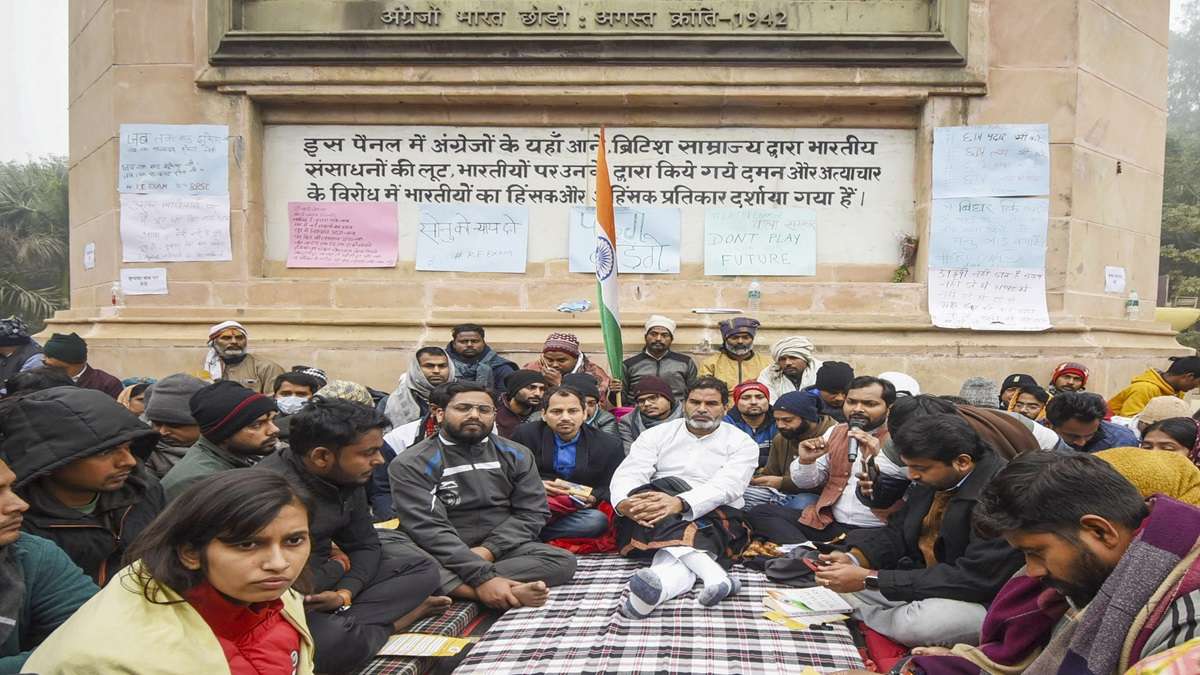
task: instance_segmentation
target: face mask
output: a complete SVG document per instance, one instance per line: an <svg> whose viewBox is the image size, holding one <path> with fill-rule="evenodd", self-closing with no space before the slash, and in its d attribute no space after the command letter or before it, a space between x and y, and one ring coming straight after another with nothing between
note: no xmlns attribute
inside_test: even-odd
<svg viewBox="0 0 1200 675"><path fill-rule="evenodd" d="M291 415L297 413L304 405L307 401L306 398L298 396L287 396L276 399L276 404L279 411L285 415Z"/></svg>

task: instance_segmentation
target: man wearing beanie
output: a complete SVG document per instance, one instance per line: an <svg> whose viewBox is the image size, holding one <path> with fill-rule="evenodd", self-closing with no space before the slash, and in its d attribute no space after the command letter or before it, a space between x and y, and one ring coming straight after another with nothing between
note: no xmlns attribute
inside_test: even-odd
<svg viewBox="0 0 1200 675"><path fill-rule="evenodd" d="M161 511L165 503L162 486L142 465L159 436L116 401L101 392L67 385L42 390L14 399L0 420L0 455L5 456L16 478L13 488L29 506L22 525L24 531L55 542L89 576L101 587L120 569L126 548Z"/></svg>
<svg viewBox="0 0 1200 675"><path fill-rule="evenodd" d="M611 378L600 366L590 360L582 352L579 338L575 334L555 332L549 335L544 344L541 359L524 365L522 369L540 371L548 387L555 387L562 384L564 376L575 373L585 373L595 378L600 394L600 405L607 410L611 405L607 398L610 390Z"/></svg>
<svg viewBox="0 0 1200 675"><path fill-rule="evenodd" d="M1025 387L1039 387L1037 382L1031 375L1019 373L1014 373L1006 377L1003 381L1000 388L1000 408L1006 410L1012 410L1013 400L1019 390Z"/></svg>
<svg viewBox="0 0 1200 675"><path fill-rule="evenodd" d="M612 382L614 391L627 391L636 394L640 391L639 383L643 377L652 376L666 382L670 389L672 399L677 403L681 402L688 386L698 378L698 369L692 358L671 349L676 329L676 322L662 315L652 315L644 324L645 346L643 351L623 361L621 380Z"/></svg>
<svg viewBox="0 0 1200 675"><path fill-rule="evenodd" d="M771 359L767 355L757 354L754 350L754 341L760 322L756 319L745 317L736 317L719 323L722 339L722 346L719 353L710 357L700 364L699 371L702 377L714 377L723 381L730 391L744 381L757 378L763 370L772 365Z"/></svg>
<svg viewBox="0 0 1200 675"><path fill-rule="evenodd" d="M177 497L192 484L212 474L236 468L250 467L276 449L278 430L272 421L278 411L273 399L230 381L218 381L199 390L190 397L189 404L190 413L200 428L200 438L165 476L162 481L168 500Z"/></svg>
<svg viewBox="0 0 1200 675"><path fill-rule="evenodd" d="M723 421L728 423L741 430L753 439L759 448L759 458L757 466L761 467L766 463L771 442L777 432L769 399L769 391L767 386L760 382L752 381L740 384L732 391L734 406L725 416Z"/></svg>
<svg viewBox="0 0 1200 675"><path fill-rule="evenodd" d="M248 353L248 331L243 325L236 321L229 320L215 325L209 329L208 340L208 352L205 359L204 368L214 381L225 380L235 382L254 391L265 394L270 392L276 377L285 371L280 365L266 358Z"/></svg>
<svg viewBox="0 0 1200 675"><path fill-rule="evenodd" d="M765 466L758 470L745 494L747 509L766 503L777 503L787 508L799 511L816 502L817 494L810 492L802 492L791 479L789 469L792 461L796 459L800 442L821 436L836 424L833 418L821 413L817 400L803 392L790 392L780 397L773 406L773 416L778 432L772 441Z"/></svg>
<svg viewBox="0 0 1200 675"><path fill-rule="evenodd" d="M617 436L617 420L613 414L600 405L600 390L596 379L588 373L573 373L563 376L563 386L567 386L579 391L584 395L585 405L586 424L597 430ZM536 412L529 420L533 421L540 418L540 412Z"/></svg>
<svg viewBox="0 0 1200 675"><path fill-rule="evenodd" d="M1054 370L1051 377L1051 384L1048 390L1052 397L1064 392L1077 391L1085 391L1089 376L1089 371L1083 364L1075 362L1065 362L1058 365Z"/></svg>
<svg viewBox="0 0 1200 675"><path fill-rule="evenodd" d="M33 340L25 323L17 318L12 317L0 320L0 394L4 393L5 382L11 377L39 366L43 365L42 347Z"/></svg>
<svg viewBox="0 0 1200 675"><path fill-rule="evenodd" d="M54 333L43 348L44 352L45 365L63 370L81 388L97 390L107 394L116 400L122 392L123 386L119 379L104 371L90 366L87 362L88 354L87 343L75 333L66 334Z"/></svg>
<svg viewBox="0 0 1200 675"><path fill-rule="evenodd" d="M816 374L816 381L814 385L803 390L803 393L813 399L821 415L827 415L837 422L845 422L843 409L849 385L855 376L853 368L848 363L837 361L827 361L822 363Z"/></svg>
<svg viewBox="0 0 1200 675"><path fill-rule="evenodd" d="M191 413L189 402L192 395L207 385L204 381L184 373L177 373L164 378L153 384L147 392L144 416L161 436L156 447L146 461L146 468L160 479L183 458L189 448L200 440L200 429Z"/></svg>
<svg viewBox="0 0 1200 675"><path fill-rule="evenodd" d="M662 423L682 417L682 404L678 403L674 397L674 393L666 381L655 376L646 375L639 380L637 389L634 391L637 408L620 419L617 424L618 432L623 444L624 453L628 454L632 444L641 433Z"/></svg>
<svg viewBox="0 0 1200 675"><path fill-rule="evenodd" d="M541 405L546 389L546 379L540 371L523 369L510 373L506 379L506 393L501 396L495 419L497 433L504 438L510 438L516 427L528 421Z"/></svg>

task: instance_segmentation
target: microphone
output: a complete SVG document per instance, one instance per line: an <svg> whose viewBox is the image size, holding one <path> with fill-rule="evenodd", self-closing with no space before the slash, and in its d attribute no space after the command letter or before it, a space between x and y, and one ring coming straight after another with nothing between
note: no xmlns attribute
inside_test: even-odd
<svg viewBox="0 0 1200 675"><path fill-rule="evenodd" d="M849 437L848 454L851 466L857 460L859 451L859 443L857 439L853 437ZM862 429L866 424L860 419L853 419L848 422L849 429Z"/></svg>

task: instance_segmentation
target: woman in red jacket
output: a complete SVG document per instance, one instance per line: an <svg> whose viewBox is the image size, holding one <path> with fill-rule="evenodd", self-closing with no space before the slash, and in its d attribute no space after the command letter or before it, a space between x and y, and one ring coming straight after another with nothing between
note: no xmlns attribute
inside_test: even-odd
<svg viewBox="0 0 1200 675"><path fill-rule="evenodd" d="M266 675L306 675L313 672L313 644L304 620L303 597L291 589L309 557L309 498L277 473L252 469L237 469L213 475L195 484L173 502L144 530L127 555L132 564L40 645L25 667L43 675L74 672L219 673Z"/></svg>

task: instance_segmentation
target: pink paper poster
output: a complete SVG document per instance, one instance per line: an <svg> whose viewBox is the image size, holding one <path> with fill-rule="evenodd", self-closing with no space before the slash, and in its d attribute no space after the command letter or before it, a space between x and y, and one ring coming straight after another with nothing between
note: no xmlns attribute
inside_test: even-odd
<svg viewBox="0 0 1200 675"><path fill-rule="evenodd" d="M289 250L287 266L301 268L335 268L394 267L397 261L398 238L397 223L397 204L390 202L289 202Z"/></svg>

